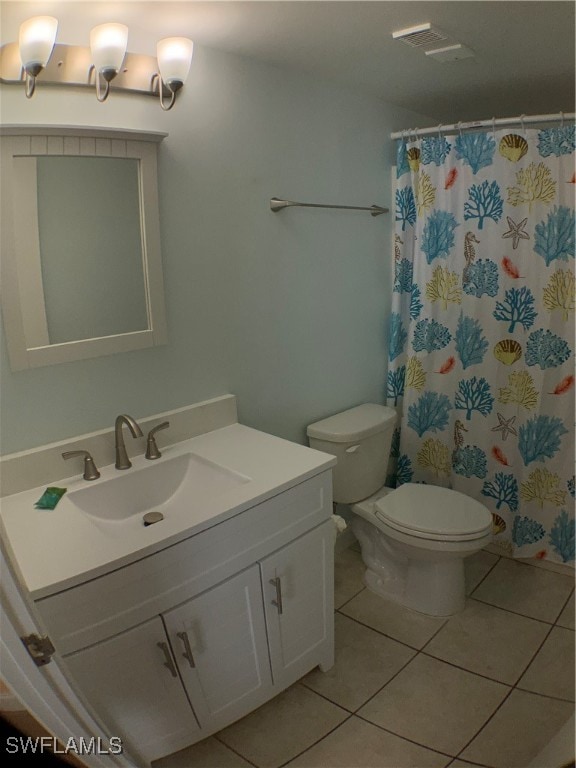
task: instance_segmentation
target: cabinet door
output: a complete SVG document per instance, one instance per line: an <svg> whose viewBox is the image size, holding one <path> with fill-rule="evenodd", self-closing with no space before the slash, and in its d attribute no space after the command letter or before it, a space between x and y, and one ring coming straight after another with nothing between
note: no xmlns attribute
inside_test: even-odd
<svg viewBox="0 0 576 768"><path fill-rule="evenodd" d="M333 557L334 539L332 522L328 521L260 562L265 599L265 610L274 684L284 687L302 676L319 663L324 670L333 665Z"/></svg>
<svg viewBox="0 0 576 768"><path fill-rule="evenodd" d="M222 728L261 704L270 697L272 684L264 618L262 604L262 595L258 565L248 569L167 613L163 617L181 676L201 726L210 732Z"/></svg>
<svg viewBox="0 0 576 768"><path fill-rule="evenodd" d="M177 672L161 619L157 617L133 629L71 655L65 659L67 667L87 700L109 726L109 735L120 736L133 754L148 762L158 757L182 748L198 738L199 727Z"/></svg>

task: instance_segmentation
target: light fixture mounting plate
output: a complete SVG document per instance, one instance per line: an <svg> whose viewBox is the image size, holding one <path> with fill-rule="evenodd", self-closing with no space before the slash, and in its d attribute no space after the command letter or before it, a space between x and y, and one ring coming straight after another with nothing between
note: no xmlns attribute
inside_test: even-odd
<svg viewBox="0 0 576 768"><path fill-rule="evenodd" d="M37 79L37 86L50 85L62 85L94 88L94 74L91 70L92 64L90 48L86 47L61 44L56 44L48 64ZM126 53L122 68L111 84L111 91L128 91L158 98L157 84L153 89L153 79L158 70L158 65L155 57L140 54ZM18 44L14 42L3 45L0 49L0 82L11 84L23 84L23 79ZM164 87L163 91L168 97L171 92Z"/></svg>

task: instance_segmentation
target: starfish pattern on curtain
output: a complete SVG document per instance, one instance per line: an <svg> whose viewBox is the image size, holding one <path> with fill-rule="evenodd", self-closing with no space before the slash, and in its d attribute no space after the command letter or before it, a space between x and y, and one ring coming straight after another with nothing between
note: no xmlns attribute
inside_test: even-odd
<svg viewBox="0 0 576 768"><path fill-rule="evenodd" d="M389 331L389 364L386 401L399 412L399 426L394 435L388 484L394 486L407 482L421 482L450 487L484 503L492 513L494 541L506 554L574 564L575 553L574 492L574 384L575 128L571 125L544 129L486 131L399 141L396 172L393 300Z"/></svg>

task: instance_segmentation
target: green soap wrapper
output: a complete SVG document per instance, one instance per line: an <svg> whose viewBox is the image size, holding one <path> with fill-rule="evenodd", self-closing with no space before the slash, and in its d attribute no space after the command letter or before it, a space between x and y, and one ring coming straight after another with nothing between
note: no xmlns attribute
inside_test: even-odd
<svg viewBox="0 0 576 768"><path fill-rule="evenodd" d="M39 500L33 505L38 509L54 509L67 490L66 488L52 487L48 487Z"/></svg>

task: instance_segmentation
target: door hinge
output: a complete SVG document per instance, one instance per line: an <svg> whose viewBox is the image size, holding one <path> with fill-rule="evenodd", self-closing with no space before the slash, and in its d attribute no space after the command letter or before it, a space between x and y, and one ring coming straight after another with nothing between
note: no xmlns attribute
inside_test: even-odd
<svg viewBox="0 0 576 768"><path fill-rule="evenodd" d="M49 663L53 654L55 653L55 649L49 637L47 636L41 636L34 633L21 638L29 654L37 666L43 666Z"/></svg>

